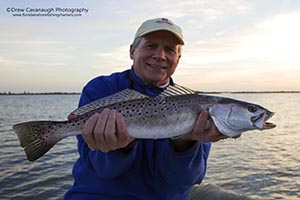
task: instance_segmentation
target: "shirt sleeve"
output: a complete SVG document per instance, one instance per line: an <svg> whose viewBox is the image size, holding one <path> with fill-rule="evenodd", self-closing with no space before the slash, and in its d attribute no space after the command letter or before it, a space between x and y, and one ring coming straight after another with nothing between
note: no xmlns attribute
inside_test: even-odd
<svg viewBox="0 0 300 200"><path fill-rule="evenodd" d="M130 151L125 153L122 151L117 150L106 153L97 150L93 152L88 146L83 139L81 135L77 135L78 145L78 150L80 155L81 163L89 170L93 171L100 177L107 179L111 179L120 175L124 173L129 170L133 162L136 155L136 143ZM79 106L82 106L91 102L92 101L109 95L109 89L105 83L105 81L99 81L98 79L97 83L89 82L87 86L83 89L81 97L80 96ZM99 88L101 85L101 90L94 88L96 84Z"/></svg>
<svg viewBox="0 0 300 200"><path fill-rule="evenodd" d="M166 140L160 147L161 149L157 152L158 164L158 172L161 179L174 187L180 187L184 186L189 187L194 184L201 183L204 178L206 171L207 161L211 145L211 142L198 142L190 149L184 152L179 153L175 152L171 146L170 141Z"/></svg>

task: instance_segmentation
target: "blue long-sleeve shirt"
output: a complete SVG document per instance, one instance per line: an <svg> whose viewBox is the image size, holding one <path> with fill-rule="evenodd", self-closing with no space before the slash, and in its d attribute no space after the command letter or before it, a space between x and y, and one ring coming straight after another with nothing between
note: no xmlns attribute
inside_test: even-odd
<svg viewBox="0 0 300 200"><path fill-rule="evenodd" d="M208 156L211 144L210 142L199 142L189 150L179 153L174 152L170 139L159 139L155 140L149 139L136 139L128 153L121 150L112 151L105 153L98 151L91 151L83 139L81 135L77 136L78 142L78 151L80 156L74 165L73 170L74 184L71 188L65 195L65 199L80 200L84 199L93 200L99 200L103 199L108 200L141 199L145 200L168 199L181 200L187 197L191 186L202 181L205 175ZM87 104L94 100L110 95L127 88L132 88L142 93L152 96L158 95L164 89L145 85L141 79L137 76L133 69L122 72L113 74L109 76L100 76L90 81L84 88L80 99L79 106ZM170 83L173 84L172 78Z"/></svg>

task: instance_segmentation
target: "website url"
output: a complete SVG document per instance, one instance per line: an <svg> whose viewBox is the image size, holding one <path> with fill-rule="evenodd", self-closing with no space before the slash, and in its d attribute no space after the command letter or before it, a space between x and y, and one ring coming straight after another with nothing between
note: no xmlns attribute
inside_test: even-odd
<svg viewBox="0 0 300 200"><path fill-rule="evenodd" d="M49 14L35 13L24 13L20 14L12 14L13 17L79 17L83 15L81 14L70 14L54 13Z"/></svg>

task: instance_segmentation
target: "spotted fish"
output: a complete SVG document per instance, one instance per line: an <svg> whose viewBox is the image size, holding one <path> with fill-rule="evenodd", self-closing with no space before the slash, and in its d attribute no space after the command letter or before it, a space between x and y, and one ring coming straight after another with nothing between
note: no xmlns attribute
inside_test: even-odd
<svg viewBox="0 0 300 200"><path fill-rule="evenodd" d="M197 119L200 112L204 110L208 111L214 123L220 132L225 135L231 137L237 136L243 132L256 129L261 130L274 128L275 124L266 122L274 113L258 105L246 102L228 98L200 94L190 89L177 85L175 86L170 86L157 97L150 97L131 89L126 89L107 97L100 99L78 108L70 114L77 115L76 119L64 121L36 121L26 122L14 125L13 128L16 133L25 152L28 160L33 161L41 157L54 146L57 142L66 137L81 134L85 122L95 113L100 112L105 108L115 109L123 115L128 128L128 132L131 137L145 139L171 138L191 132L195 125Z"/></svg>

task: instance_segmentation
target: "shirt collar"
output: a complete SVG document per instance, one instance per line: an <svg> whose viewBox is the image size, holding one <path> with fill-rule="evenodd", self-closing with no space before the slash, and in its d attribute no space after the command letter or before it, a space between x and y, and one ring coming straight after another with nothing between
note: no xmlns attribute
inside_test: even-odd
<svg viewBox="0 0 300 200"><path fill-rule="evenodd" d="M170 85L174 85L174 83L171 77L169 78L167 83L158 87L153 86L145 83L136 73L132 65L130 72L130 78L132 83L131 84L133 87L133 89L137 89L136 90L149 96L156 96L160 94L165 89Z"/></svg>

